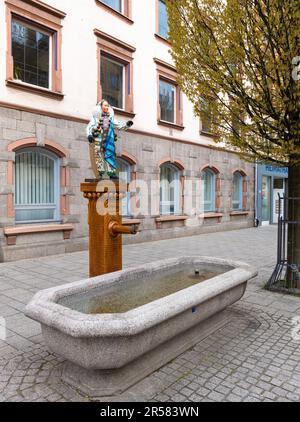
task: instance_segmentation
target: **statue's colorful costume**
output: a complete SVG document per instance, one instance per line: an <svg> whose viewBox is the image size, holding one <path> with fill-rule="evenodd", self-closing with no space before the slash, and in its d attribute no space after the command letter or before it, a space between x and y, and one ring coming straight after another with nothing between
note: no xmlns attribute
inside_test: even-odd
<svg viewBox="0 0 300 422"><path fill-rule="evenodd" d="M115 143L117 140L117 136L115 133L115 129L122 130L127 130L133 125L133 121L123 122L118 122L115 118L113 109L110 106L108 113L103 112L101 104L99 104L95 110L92 118L87 128L87 136L91 146L91 157L92 167L96 177L100 179L104 177L116 177L117 172L116 153L116 148Z"/></svg>

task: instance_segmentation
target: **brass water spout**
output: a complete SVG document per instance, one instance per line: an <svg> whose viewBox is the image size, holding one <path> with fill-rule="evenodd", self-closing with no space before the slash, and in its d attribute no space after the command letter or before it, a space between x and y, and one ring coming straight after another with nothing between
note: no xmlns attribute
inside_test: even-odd
<svg viewBox="0 0 300 422"><path fill-rule="evenodd" d="M134 235L138 233L138 230L137 225L127 226L120 224L116 221L111 221L108 226L109 233L111 237L116 237L121 234L130 234Z"/></svg>

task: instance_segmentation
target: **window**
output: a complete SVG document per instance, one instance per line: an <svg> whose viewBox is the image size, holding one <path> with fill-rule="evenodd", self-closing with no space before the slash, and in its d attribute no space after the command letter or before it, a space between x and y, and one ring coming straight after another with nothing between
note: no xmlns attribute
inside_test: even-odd
<svg viewBox="0 0 300 422"><path fill-rule="evenodd" d="M36 1L6 0L7 18L7 71L6 86L25 91L60 100L65 96L62 93L61 47L62 20L66 16L64 12L58 10L44 3Z"/></svg>
<svg viewBox="0 0 300 422"><path fill-rule="evenodd" d="M233 210L238 211L242 210L243 208L243 177L239 172L235 172L233 178L233 197L232 204Z"/></svg>
<svg viewBox="0 0 300 422"><path fill-rule="evenodd" d="M175 118L176 118L175 114L176 104L176 87L173 85L163 80L160 80L160 85L159 94L161 114L161 120L166 122L175 123Z"/></svg>
<svg viewBox="0 0 300 422"><path fill-rule="evenodd" d="M121 111L128 117L134 117L133 108L133 52L135 52L135 48L98 30L93 30L97 38L98 52L99 77L98 82L98 101L105 99L110 102L111 105Z"/></svg>
<svg viewBox="0 0 300 422"><path fill-rule="evenodd" d="M131 169L132 171L131 165L124 160L120 158L117 159L117 164L118 172L120 180L121 181L127 184L131 183ZM130 216L130 192L128 192L126 197L122 200L122 215L125 216Z"/></svg>
<svg viewBox="0 0 300 422"><path fill-rule="evenodd" d="M174 165L170 164L164 164L161 166L160 181L160 215L174 215L180 213L180 177L181 173Z"/></svg>
<svg viewBox="0 0 300 422"><path fill-rule="evenodd" d="M101 0L101 2L105 4L115 10L121 13L122 13L122 0Z"/></svg>
<svg viewBox="0 0 300 422"><path fill-rule="evenodd" d="M36 29L29 25L14 19L12 21L12 49L13 65L14 79L34 85L46 88L50 88L50 47L51 35L43 31Z"/></svg>
<svg viewBox="0 0 300 422"><path fill-rule="evenodd" d="M107 57L103 56L101 58L101 77L102 95L112 106L120 109L124 109L124 65Z"/></svg>
<svg viewBox="0 0 300 422"><path fill-rule="evenodd" d="M36 147L37 148L26 148L16 152L15 171L15 203L16 221L20 223L28 222L45 222L54 221L59 219L59 190L60 185L59 174L60 160L56 155L44 149Z"/></svg>
<svg viewBox="0 0 300 422"><path fill-rule="evenodd" d="M204 212L215 212L216 208L216 176L214 172L210 169L205 169L207 170L203 171L201 180L202 184L203 204Z"/></svg>
<svg viewBox="0 0 300 422"><path fill-rule="evenodd" d="M168 17L166 3L164 0L158 0L158 34L162 37L166 39L168 38L169 29L168 22Z"/></svg>
<svg viewBox="0 0 300 422"><path fill-rule="evenodd" d="M202 130L200 131L207 133L212 133L212 111L211 102L208 100L203 99L201 102L201 112Z"/></svg>
<svg viewBox="0 0 300 422"><path fill-rule="evenodd" d="M158 102L157 106L158 110L158 124L170 127L179 130L183 130L183 116L182 103L183 105L182 93L177 82L178 75L175 67L154 57L154 61L157 65L158 83Z"/></svg>
<svg viewBox="0 0 300 422"><path fill-rule="evenodd" d="M117 17L121 19L125 22L129 24L133 24L132 17L132 0L95 0L97 5L107 10L105 11L113 14Z"/></svg>

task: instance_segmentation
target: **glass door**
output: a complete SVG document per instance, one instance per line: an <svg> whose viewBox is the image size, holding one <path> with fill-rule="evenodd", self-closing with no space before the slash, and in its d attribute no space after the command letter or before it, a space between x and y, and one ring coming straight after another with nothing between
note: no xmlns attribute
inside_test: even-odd
<svg viewBox="0 0 300 422"><path fill-rule="evenodd" d="M267 176L263 176L262 181L262 224L265 225L269 224L271 220L271 177Z"/></svg>

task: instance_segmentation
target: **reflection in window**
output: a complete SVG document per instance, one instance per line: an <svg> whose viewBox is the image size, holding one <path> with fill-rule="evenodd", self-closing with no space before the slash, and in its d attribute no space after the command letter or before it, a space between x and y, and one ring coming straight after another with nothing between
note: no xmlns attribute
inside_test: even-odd
<svg viewBox="0 0 300 422"><path fill-rule="evenodd" d="M101 2L109 6L115 10L121 13L122 13L122 0L101 0Z"/></svg>
<svg viewBox="0 0 300 422"><path fill-rule="evenodd" d="M102 97L104 98L114 107L121 109L125 108L124 107L123 100L124 97L123 92L123 88L124 72L125 66L122 64L107 57L102 56L101 61L101 75Z"/></svg>
<svg viewBox="0 0 300 422"><path fill-rule="evenodd" d="M170 215L179 214L180 210L180 171L174 166L170 164L165 164L161 166L160 185L160 215Z"/></svg>
<svg viewBox="0 0 300 422"><path fill-rule="evenodd" d="M166 4L164 0L159 0L158 15L159 13L158 26L158 32L163 38L167 39L168 37L169 30L168 21L168 17Z"/></svg>
<svg viewBox="0 0 300 422"><path fill-rule="evenodd" d="M243 177L239 172L235 172L233 178L233 198L232 202L233 206L233 210L242 210L243 206Z"/></svg>
<svg viewBox="0 0 300 422"><path fill-rule="evenodd" d="M174 123L175 123L175 108L176 86L163 80L160 80L160 88L159 97L160 101L161 119L163 121Z"/></svg>
<svg viewBox="0 0 300 422"><path fill-rule="evenodd" d="M201 179L202 183L202 189L204 204L204 212L214 212L215 210L215 206L216 200L215 202L216 193L215 189L216 183L216 178L215 174L212 170L208 169L204 171L203 171Z"/></svg>
<svg viewBox="0 0 300 422"><path fill-rule="evenodd" d="M128 184L130 184L131 180L131 165L124 160L118 157L117 162L117 166L119 178L121 182ZM128 192L126 196L122 201L122 215L125 216L130 216L130 192Z"/></svg>
<svg viewBox="0 0 300 422"><path fill-rule="evenodd" d="M49 88L50 62L50 36L25 24L15 20L12 20L12 52L14 67L14 79L45 88Z"/></svg>
<svg viewBox="0 0 300 422"><path fill-rule="evenodd" d="M41 148L27 148L16 152L15 167L15 200L16 222L43 222L57 220L59 217L59 158L52 153Z"/></svg>

